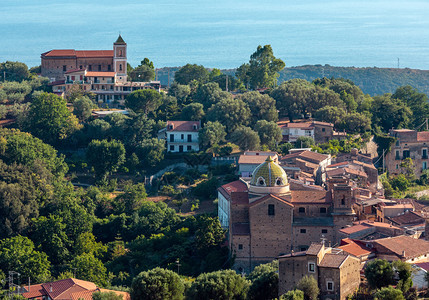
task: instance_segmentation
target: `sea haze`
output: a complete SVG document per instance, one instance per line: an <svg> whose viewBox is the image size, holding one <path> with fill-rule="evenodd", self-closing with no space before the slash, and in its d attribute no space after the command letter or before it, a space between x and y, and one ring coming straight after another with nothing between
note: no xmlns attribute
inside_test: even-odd
<svg viewBox="0 0 429 300"><path fill-rule="evenodd" d="M249 0L194 0L74 1L70 2L25 0L3 0L0 12L0 62L5 60L22 61L31 66L40 65L40 54L52 49L110 49L119 32L128 44L128 60L134 67L145 57L151 58L156 67L179 66L189 63L201 64L207 67L234 68L247 61L258 45L271 44L277 57L283 58L287 66L311 64L328 64L336 66L377 67L397 67L406 68L429 69L429 0L415 1L392 0L388 1L359 1L321 0L299 1L275 0L271 1Z"/></svg>

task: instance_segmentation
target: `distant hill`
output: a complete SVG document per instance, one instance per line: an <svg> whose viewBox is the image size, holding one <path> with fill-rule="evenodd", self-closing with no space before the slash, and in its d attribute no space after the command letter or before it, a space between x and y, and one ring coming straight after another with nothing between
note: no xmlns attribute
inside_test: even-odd
<svg viewBox="0 0 429 300"><path fill-rule="evenodd" d="M429 70L406 69L383 68L369 67L365 68L345 67L336 67L328 65L306 65L295 67L286 68L280 73L279 84L285 81L295 78L305 79L311 81L317 78L326 77L345 78L351 80L362 89L363 92L372 96L387 93L393 93L399 87L405 85L410 85L429 96ZM158 69L158 78L164 86L168 83L168 77L172 83L174 79L174 73L181 67L174 67L172 68L166 68ZM228 70L221 70L226 74L232 75L236 72L233 68Z"/></svg>
<svg viewBox="0 0 429 300"><path fill-rule="evenodd" d="M429 95L429 70L403 69L383 68L369 67L365 68L345 67L335 67L328 65L306 65L297 67L285 68L280 74L279 83L295 78L305 79L311 81L317 78L325 77L332 78L330 77L350 79L361 88L363 92L372 96L387 93L393 93L399 87L405 85L410 85Z"/></svg>

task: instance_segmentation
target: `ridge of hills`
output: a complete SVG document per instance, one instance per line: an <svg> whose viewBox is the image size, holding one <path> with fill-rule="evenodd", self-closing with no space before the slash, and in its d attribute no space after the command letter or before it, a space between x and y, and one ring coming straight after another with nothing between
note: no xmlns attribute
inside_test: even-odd
<svg viewBox="0 0 429 300"><path fill-rule="evenodd" d="M399 86L410 85L420 91L429 95L429 70L425 70L402 68L354 67L337 67L326 64L324 65L309 65L290 67L283 69L280 73L278 83L280 84L285 81L295 78L305 79L311 81L317 78L325 77L330 78L332 77L349 79L361 88L364 93L372 96L387 93L394 93ZM165 67L158 69L158 79L163 85L167 85L168 81L173 82L174 78L174 73L181 67ZM223 69L222 72L229 75L234 75L236 69Z"/></svg>

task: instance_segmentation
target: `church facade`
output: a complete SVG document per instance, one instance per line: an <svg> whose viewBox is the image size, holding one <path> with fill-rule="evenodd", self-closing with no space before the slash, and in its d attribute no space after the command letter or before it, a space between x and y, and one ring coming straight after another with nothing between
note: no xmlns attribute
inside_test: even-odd
<svg viewBox="0 0 429 300"><path fill-rule="evenodd" d="M50 78L54 93L62 96L66 95L76 88L78 88L96 95L96 99L99 104L108 104L115 103L123 105L127 95L136 90L143 89L154 89L160 91L160 83L155 81L147 82L131 82L127 81L127 45L120 35L113 44L113 50L53 50L46 52L41 55L41 75Z"/></svg>
<svg viewBox="0 0 429 300"><path fill-rule="evenodd" d="M352 209L354 198L352 189L346 178L338 178L329 191L324 190L319 187L299 185L290 186L285 171L269 156L265 162L258 166L254 171L250 180L243 179L224 185L218 189L218 197L219 201L218 210L219 219L223 227L228 230L228 241L231 252L235 259L234 269L241 272L249 272L257 265L271 261L292 251L306 251L313 242L319 242L323 239L333 244L338 243L342 237L340 229L352 224L355 215Z"/></svg>

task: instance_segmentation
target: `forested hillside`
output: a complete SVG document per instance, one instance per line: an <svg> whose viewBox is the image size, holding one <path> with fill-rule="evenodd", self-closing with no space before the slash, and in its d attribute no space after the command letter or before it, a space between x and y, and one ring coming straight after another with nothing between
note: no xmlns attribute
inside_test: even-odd
<svg viewBox="0 0 429 300"><path fill-rule="evenodd" d="M317 78L325 77L330 78L332 77L349 79L361 88L364 93L372 96L387 93L394 93L399 86L410 85L424 93L429 94L429 70L405 69L381 68L369 67L365 68L345 67L336 67L328 65L306 65L301 66L286 68L280 72L279 83L295 78L304 79L308 81L312 81ZM170 82L174 81L174 72L178 70L178 66L173 68L163 68L158 70L158 77L162 84L167 84L168 80L168 70L170 70ZM222 70L223 74L234 75L236 70L231 68L230 70Z"/></svg>
<svg viewBox="0 0 429 300"><path fill-rule="evenodd" d="M325 77L330 78L332 77L349 79L362 89L365 94L376 95L380 95L386 93L394 93L399 86L410 85L422 92L429 94L429 71L425 70L407 69L380 68L370 67L365 68L345 67L336 67L328 65L307 65L297 67L285 68L280 72L279 83L295 78L305 79L311 81L317 78Z"/></svg>

